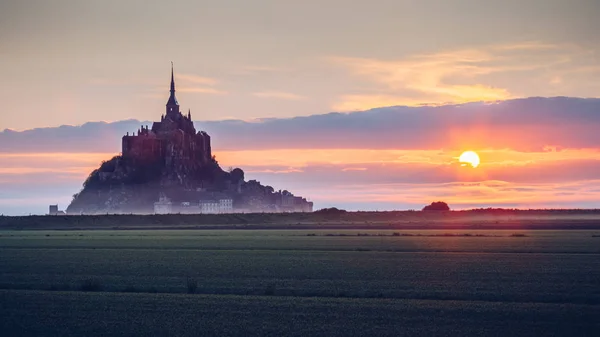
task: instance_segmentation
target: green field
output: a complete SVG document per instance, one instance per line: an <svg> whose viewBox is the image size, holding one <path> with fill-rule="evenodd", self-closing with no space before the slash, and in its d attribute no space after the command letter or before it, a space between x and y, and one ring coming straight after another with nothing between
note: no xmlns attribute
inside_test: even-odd
<svg viewBox="0 0 600 337"><path fill-rule="evenodd" d="M0 330L16 336L187 335L299 335L347 336L352 335L499 335L531 336L535 335L600 336L600 231L488 230L484 231L284 230L119 230L89 231L0 231Z"/></svg>

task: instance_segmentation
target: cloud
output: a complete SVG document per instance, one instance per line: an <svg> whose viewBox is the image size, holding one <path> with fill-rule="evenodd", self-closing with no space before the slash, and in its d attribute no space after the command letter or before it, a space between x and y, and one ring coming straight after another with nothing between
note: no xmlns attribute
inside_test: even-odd
<svg viewBox="0 0 600 337"><path fill-rule="evenodd" d="M219 81L218 80L214 78L206 77L190 74L186 74L176 73L175 75L175 79L176 83L185 83L202 84L210 86L216 85Z"/></svg>
<svg viewBox="0 0 600 337"><path fill-rule="evenodd" d="M316 202L318 206L335 205L359 209L395 209L418 208L434 200L443 200L448 202L455 208L490 207L597 207L597 195L600 190L600 183L595 173L600 167L600 160L583 162L575 160L545 164L530 164L523 167L503 168L499 167L485 170L466 169L451 165L403 164L402 163L361 165L368 170L340 170L344 165L322 165L314 164L303 168L303 172L283 177L265 173L247 174L254 179L267 182L275 188L285 187L304 196L308 196Z"/></svg>
<svg viewBox="0 0 600 337"><path fill-rule="evenodd" d="M347 167L342 169L343 172L354 171L364 171L368 170L367 168L363 167Z"/></svg>
<svg viewBox="0 0 600 337"><path fill-rule="evenodd" d="M0 168L0 176L17 175L25 175L33 173L50 173L73 174L86 175L94 169L94 167L82 167L56 168L34 167L14 167L10 168Z"/></svg>
<svg viewBox="0 0 600 337"><path fill-rule="evenodd" d="M415 98L395 96L393 95L371 94L355 94L351 95L345 95L341 96L339 102L333 104L332 109L339 111L354 111L370 109L370 108L382 106L399 106L397 105L413 106L426 105L423 101Z"/></svg>
<svg viewBox="0 0 600 337"><path fill-rule="evenodd" d="M455 208L501 206L542 206L581 207L596 202L600 184L597 180L597 173L600 169L600 151L596 149L548 149L526 153L510 150L480 150L483 164L477 169L461 167L457 160L459 152L435 150L313 149L214 151L222 167L239 167L244 168L246 179L256 179L277 189L288 189L299 195L311 198L320 207L331 205L359 209L394 209L419 208L435 199L446 200ZM1 153L0 159L4 166L0 170L0 213L10 213L16 206L28 204L37 205L36 212L44 212L47 202L67 205L71 195L79 191L86 176L104 160L110 158L110 153L36 153L14 154ZM25 203L18 201L28 198L39 201Z"/></svg>
<svg viewBox="0 0 600 337"><path fill-rule="evenodd" d="M348 70L352 76L369 80L373 86L366 92L343 94L333 106L335 110L344 111L361 110L393 104L415 106L425 103L458 103L502 100L523 96L523 92L510 92L507 88L494 83L504 83L497 78L504 74L516 72L527 73L537 70L546 77L550 72L553 85L563 84L558 78L581 67L582 64L595 64L588 52L572 45L555 45L532 41L513 44L490 45L475 49L460 49L427 54L412 55L403 59L391 60L335 56L328 58L331 62Z"/></svg>
<svg viewBox="0 0 600 337"><path fill-rule="evenodd" d="M214 151L296 149L348 149L461 151L467 149L483 150L488 149L510 149L523 152L538 152L551 146L560 149L596 148L600 142L600 135L597 131L600 124L600 99L557 98L534 98L510 100L492 104L472 103L457 105L411 107L400 106L374 109L362 112L338 113L281 119L274 118L251 121L232 120L196 122L197 129L206 131L212 136ZM142 125L152 125L151 121L129 120L111 123L92 122L77 126L66 126L34 129L19 132L7 130L0 132L0 152L10 153L43 152L119 153L121 146L121 137L127 132L134 132ZM311 156L317 156L319 152L313 152Z"/></svg>
<svg viewBox="0 0 600 337"><path fill-rule="evenodd" d="M303 170L298 168L290 167L280 167L274 166L276 167L262 166L249 166L244 165L246 174L247 173L251 173L251 174L255 173L280 174L299 173L303 172Z"/></svg>
<svg viewBox="0 0 600 337"><path fill-rule="evenodd" d="M164 81L160 81L138 78L97 78L90 79L89 83L98 86L128 86L141 88L145 88L140 95L143 97L156 98L164 98L168 82ZM200 76L192 74L175 73L176 88L177 92L188 93L213 94L222 95L227 93L227 91L215 88L221 81L214 78Z"/></svg>
<svg viewBox="0 0 600 337"><path fill-rule="evenodd" d="M152 86L154 87L162 85L164 90L166 79L159 82L155 80L151 80L147 78L138 77L132 78L117 78L113 77L95 77L89 80L89 84L103 86ZM176 84L184 83L187 84L199 84L209 86L217 85L220 82L214 78L175 72L175 78Z"/></svg>
<svg viewBox="0 0 600 337"><path fill-rule="evenodd" d="M239 162L235 163L254 175L269 179L268 174L284 170L288 173L295 173L288 179L302 182L309 185L327 186L352 183L369 184L391 184L404 183L427 184L438 184L454 182L472 183L487 180L503 181L522 184L539 183L564 183L576 180L593 180L597 177L596 173L600 167L600 159L592 160L560 160L509 166L505 165L489 165L481 166L476 169L462 166L456 162L452 163L404 162L400 161L376 163L370 163L354 164L350 170L347 163L311 163L301 166L293 166L294 171L283 165L255 165Z"/></svg>
<svg viewBox="0 0 600 337"><path fill-rule="evenodd" d="M458 161L459 152L435 150L378 150L356 149L290 149L286 150L264 150L214 151L222 167L242 167L247 173L274 174L285 173L298 174L299 180L306 180L305 176L310 176L309 181L320 184L342 183L352 181L374 184L415 182L424 183L445 183L455 181L471 182L482 180L494 180L524 183L533 182L563 182L573 179L594 179L600 167L600 150L594 149L530 152L526 153L508 150L489 150L479 151L483 163L476 169L462 167ZM28 176L43 174L57 174L80 181L103 161L108 159L113 155L106 153L32 153L23 155L0 153L0 160L4 163L0 170L0 177L8 177L7 182L22 176L25 182Z"/></svg>
<svg viewBox="0 0 600 337"><path fill-rule="evenodd" d="M587 207L595 207L600 181L582 181L566 184L535 184L525 185L499 181L482 181L475 184L466 184L458 182L443 184L397 184L375 185L340 185L333 189L314 190L313 195L317 195L321 204L329 204L338 205L346 203L360 205L368 201L373 205L380 205L378 209L404 209L409 208L418 209L435 200L444 200L454 209L463 209L485 207L547 208L551 207L564 208Z"/></svg>
<svg viewBox="0 0 600 337"><path fill-rule="evenodd" d="M213 87L220 83L217 79L213 78L200 76L192 74L185 74L175 73L176 88L176 92L187 93L212 94L215 95L223 95L229 92ZM164 92L165 88L163 84L155 86L155 92Z"/></svg>
<svg viewBox="0 0 600 337"><path fill-rule="evenodd" d="M600 99L559 98L535 98L511 100L492 104L472 103L457 105L414 107L399 106L352 113L334 113L286 119L272 119L257 123L247 123L242 121L199 123L218 140L221 149L266 149L307 148L316 149L335 148L396 149L449 149L462 150L470 148L483 149L513 149L523 151L538 151L549 145L567 148L595 148L600 140L600 135L596 132L600 117L596 112L600 109Z"/></svg>
<svg viewBox="0 0 600 337"><path fill-rule="evenodd" d="M600 124L600 99L586 99L557 97L519 99L500 102L435 106L378 108L363 112L337 113L282 119L270 118L250 122L235 120L196 122L197 129L205 130L212 136L214 153L222 167L241 167L246 173L246 179L256 179L277 189L286 189L315 201L317 207L336 206L358 209L394 209L419 208L435 199L444 199L456 207L520 206L593 207L600 189L596 173L600 171L600 135L597 131ZM19 131L5 130L0 133L0 214L24 208L14 201L30 198L45 203L51 199L63 205L70 201L71 195L79 191L86 176L102 162L119 153L122 135L152 122L129 120L112 123L92 122L77 126L66 126ZM457 159L463 150L476 150L483 163L476 169L459 166ZM34 212L45 212L47 206L41 205Z"/></svg>
<svg viewBox="0 0 600 337"><path fill-rule="evenodd" d="M449 202L453 208L492 207L597 207L597 195L600 190L600 181L596 179L595 173L600 167L600 161L585 163L556 163L547 167L540 165L531 165L525 168L517 168L511 174L500 170L479 174L481 171L461 169L453 166L404 164L382 165L365 165L366 170L339 170L343 165L309 165L299 173L292 173L284 176L270 173L248 173L247 177L265 182L277 189L284 187L306 197L316 202L317 207L335 206L353 209L395 209L420 208L431 201L442 200ZM580 167L575 171L569 169L575 166Z"/></svg>
<svg viewBox="0 0 600 337"><path fill-rule="evenodd" d="M305 97L297 94L285 92L273 91L264 91L262 92L258 92L251 94L254 96L262 98L270 98L288 100L303 100L307 98Z"/></svg>
<svg viewBox="0 0 600 337"><path fill-rule="evenodd" d="M508 51L514 51L531 50L536 51L551 50L555 50L560 47L557 44L545 43L538 41L524 41L508 44L500 44L487 47L493 50Z"/></svg>
<svg viewBox="0 0 600 337"><path fill-rule="evenodd" d="M220 90L212 88L204 87L179 87L177 90L178 92L191 93L211 94L222 95L227 94L227 92L225 91Z"/></svg>

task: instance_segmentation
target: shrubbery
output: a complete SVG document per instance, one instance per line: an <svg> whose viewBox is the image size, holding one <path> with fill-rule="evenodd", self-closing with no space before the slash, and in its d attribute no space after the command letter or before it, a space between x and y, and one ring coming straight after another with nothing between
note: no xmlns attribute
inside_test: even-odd
<svg viewBox="0 0 600 337"><path fill-rule="evenodd" d="M442 201L437 201L439 202L433 202L429 205L426 206L421 210L426 211L449 211L450 209L447 203L446 203Z"/></svg>
<svg viewBox="0 0 600 337"><path fill-rule="evenodd" d="M319 214L332 215L336 215L343 214L347 213L347 211L342 209L339 209L335 207L330 207L332 208L324 208L316 211L313 213Z"/></svg>

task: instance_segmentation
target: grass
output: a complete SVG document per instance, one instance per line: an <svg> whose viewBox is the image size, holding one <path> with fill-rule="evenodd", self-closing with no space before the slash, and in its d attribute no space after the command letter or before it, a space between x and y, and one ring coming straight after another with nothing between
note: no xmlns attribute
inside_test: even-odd
<svg viewBox="0 0 600 337"><path fill-rule="evenodd" d="M60 229L134 229L138 228L155 229L184 228L223 229L284 229L288 228L309 229L361 229L385 228L408 229L412 228L429 229L467 229L473 227L484 227L490 229L599 229L600 210L474 210L468 211L434 212L398 211L386 212L349 212L342 214L297 213L272 213L201 215L109 215L30 216L18 217L0 216L0 228L21 230Z"/></svg>
<svg viewBox="0 0 600 337"><path fill-rule="evenodd" d="M186 282L187 288L187 293L189 294L195 294L198 288L198 281L193 278L187 278L187 284Z"/></svg>
<svg viewBox="0 0 600 337"><path fill-rule="evenodd" d="M433 326L452 326L459 335L497 331L492 327L508 323L516 337L521 331L550 332L560 335L585 335L586 330L572 331L569 324L593 325L595 321L576 320L575 312L584 317L593 316L600 306L600 292L597 281L600 277L600 248L590 231L530 231L525 234L511 231L284 231L214 231L5 231L0 240L0 301L0 317L11 316L12 320L0 320L2 331L26 327L27 331L15 335L97 335L111 329L125 335L161 335L160 331L185 336L190 324L208 335L240 335L243 326L248 335L364 335L361 329L367 329L367 334L390 335L402 330L408 335L434 335ZM134 321L140 332L133 333L121 324ZM99 322L112 322L108 328ZM166 327L158 328L158 320Z"/></svg>
<svg viewBox="0 0 600 337"><path fill-rule="evenodd" d="M100 281L96 279L90 278L88 279L82 280L80 283L79 289L82 291L101 291L102 289L102 285Z"/></svg>
<svg viewBox="0 0 600 337"><path fill-rule="evenodd" d="M380 230L368 231L331 231L271 230L242 231L238 230L205 230L201 231L187 230L154 231L141 230L139 231L88 231L81 237L81 231L6 231L0 239L0 247L6 248L57 249L125 249L218 250L289 250L320 251L353 251L360 247L374 251L423 252L507 252L524 253L600 253L600 247L591 237L592 231L531 231L516 244L508 242L513 231L433 231L384 231ZM368 234L359 237L357 233ZM392 234L399 233L399 237Z"/></svg>
<svg viewBox="0 0 600 337"><path fill-rule="evenodd" d="M264 295L268 296L272 296L275 295L276 287L275 283L270 283L265 287L264 294Z"/></svg>
<svg viewBox="0 0 600 337"><path fill-rule="evenodd" d="M68 285L65 289L89 291L210 294L307 296L365 298L393 298L555 302L600 303L600 292L593 292L592 276L600 278L600 262L596 257L600 249L589 232L536 231L514 240L511 232L493 231L484 233L435 231L423 232L374 231L319 232L313 237L302 231L188 231L89 231L82 237L80 232L59 231L55 232L8 232L0 241L0 289L63 289L52 285ZM498 292L498 280L513 285Z"/></svg>
<svg viewBox="0 0 600 337"><path fill-rule="evenodd" d="M52 284L48 289L48 290L53 291L67 291L71 290L71 286L68 284Z"/></svg>
<svg viewBox="0 0 600 337"><path fill-rule="evenodd" d="M128 293L124 294L77 292L1 291L0 317L11 317L11 320L0 320L0 327L5 335L36 336L266 336L422 336L445 335L466 336L509 335L514 337L543 335L562 336L594 336L600 327L597 318L600 314L600 308L588 306L534 303L495 303L434 300L405 300L334 298L294 298L274 296L249 296Z"/></svg>

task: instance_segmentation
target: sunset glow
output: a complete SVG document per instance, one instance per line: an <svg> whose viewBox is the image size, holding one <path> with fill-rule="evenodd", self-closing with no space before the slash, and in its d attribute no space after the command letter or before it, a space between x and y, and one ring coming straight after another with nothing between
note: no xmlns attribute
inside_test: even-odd
<svg viewBox="0 0 600 337"><path fill-rule="evenodd" d="M594 205L597 200L596 190L600 188L600 183L596 178L600 153L597 149L561 149L549 148L533 152L510 150L475 150L485 157L485 164L474 169L462 166L455 151L439 150L346 149L308 149L216 150L215 155L222 167L242 167L248 179L256 179L275 188L289 188L308 196L323 205L345 205L349 208L373 209L377 207L393 207L416 208L429 201L432 195L447 201L456 209L492 205L508 207L530 207L584 205ZM103 161L117 154L108 152L89 153L75 152L47 153L0 153L0 183L6 190L15 190L0 201L0 207L8 208L16 203L30 207L53 202L68 203L72 194L78 191L86 177ZM29 190L36 190L35 197L28 196ZM578 179L571 179L574 174Z"/></svg>
<svg viewBox="0 0 600 337"><path fill-rule="evenodd" d="M480 163L480 159L477 153L473 151L464 151L459 158L459 162L464 164L462 165L464 166L469 165L474 168L478 167Z"/></svg>

